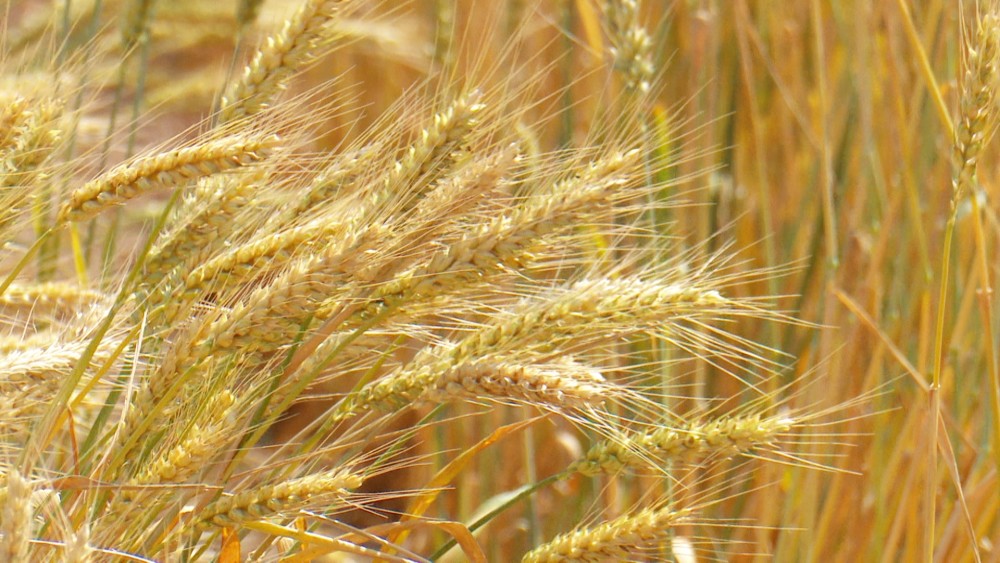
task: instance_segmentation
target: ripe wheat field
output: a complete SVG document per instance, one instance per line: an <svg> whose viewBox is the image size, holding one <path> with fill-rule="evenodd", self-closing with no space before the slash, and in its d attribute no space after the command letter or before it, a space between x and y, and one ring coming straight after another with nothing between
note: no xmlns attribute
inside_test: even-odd
<svg viewBox="0 0 1000 563"><path fill-rule="evenodd" d="M0 27L0 561L329 561L1000 561L1000 380L997 331L998 163L992 138L1000 121L1000 7L995 0L405 0L7 0Z"/></svg>

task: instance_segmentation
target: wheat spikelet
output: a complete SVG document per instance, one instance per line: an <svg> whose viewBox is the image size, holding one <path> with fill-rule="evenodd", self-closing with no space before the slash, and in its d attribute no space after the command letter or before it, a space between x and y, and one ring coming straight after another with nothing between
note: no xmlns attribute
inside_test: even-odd
<svg viewBox="0 0 1000 563"><path fill-rule="evenodd" d="M624 436L602 442L592 447L582 459L574 463L570 469L587 475L596 475L602 473L614 474L626 469L642 469L651 467L662 470L670 461L693 462L710 457L726 457L771 447L795 426L796 420L786 417L763 417L759 414L727 417L705 421L690 421L675 429L667 425L643 433Z"/></svg>
<svg viewBox="0 0 1000 563"><path fill-rule="evenodd" d="M196 145L139 159L111 170L74 191L59 212L59 222L85 220L114 205L122 203L152 189L178 186L197 179L259 162L267 158L278 142L277 136L252 136L234 135L206 141Z"/></svg>
<svg viewBox="0 0 1000 563"><path fill-rule="evenodd" d="M640 550L655 548L670 541L674 527L685 523L691 516L690 511L662 508L642 510L634 514L625 515L598 525L561 535L524 555L521 563L625 561L633 559Z"/></svg>
<svg viewBox="0 0 1000 563"><path fill-rule="evenodd" d="M351 490L359 488L364 480L358 475L342 469L336 469L245 491L213 501L198 513L193 527L204 528L213 526L224 527L236 527L242 522L260 520L273 516L290 513L309 506L323 507L329 509L345 502L351 494Z"/></svg>

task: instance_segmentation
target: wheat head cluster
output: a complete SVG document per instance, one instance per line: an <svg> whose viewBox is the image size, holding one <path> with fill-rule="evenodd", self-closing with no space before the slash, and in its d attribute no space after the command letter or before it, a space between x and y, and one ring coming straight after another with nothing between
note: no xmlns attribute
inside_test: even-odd
<svg viewBox="0 0 1000 563"><path fill-rule="evenodd" d="M988 290L990 276L978 162L993 131L1000 25L987 4L962 12L962 68L955 124L932 68L944 47L921 49L929 115L948 120L948 186L941 246L924 245L942 253L942 273L924 287L913 348L886 324L899 319L849 284L858 276L838 264L847 231L872 248L858 224L845 228L844 207L885 209L884 222L903 221L911 192L880 185L882 199L840 201L839 182L880 158L873 128L869 156L834 160L854 139L834 121L838 79L862 80L842 48L823 36L851 13L885 23L888 50L924 47L906 0L890 9L815 0L789 11L815 38L816 89L802 92L768 42L800 30L766 4L628 0L424 2L112 0L45 2L6 2L0 41L0 561L634 561L785 560L963 554L969 561L991 551L996 474L978 464L975 430L1000 408L998 395L969 411L955 394L946 337L975 315L970 304L951 305L950 263ZM815 200L788 199L732 181L735 173L767 179L767 164L810 179ZM784 253L777 246L797 202L817 219L810 248ZM726 40L740 45L740 57L693 58L721 73L682 81L693 46ZM869 470L889 481L900 467L911 467L900 494L857 486ZM807 158L768 137L805 129ZM864 333L876 349L836 340L839 324ZM952 257L953 238L963 240L975 215L977 241ZM765 120L782 103L806 112ZM989 291L980 314L991 327Z"/></svg>

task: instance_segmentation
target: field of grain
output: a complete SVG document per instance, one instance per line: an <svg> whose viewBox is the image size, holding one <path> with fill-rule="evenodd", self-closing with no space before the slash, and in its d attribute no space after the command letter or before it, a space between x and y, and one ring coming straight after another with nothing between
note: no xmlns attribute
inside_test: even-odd
<svg viewBox="0 0 1000 563"><path fill-rule="evenodd" d="M677 561L1000 561L1000 381L996 300L999 168L992 138L1000 119L1000 7L995 0L269 0L7 0L0 31L0 561Z"/></svg>

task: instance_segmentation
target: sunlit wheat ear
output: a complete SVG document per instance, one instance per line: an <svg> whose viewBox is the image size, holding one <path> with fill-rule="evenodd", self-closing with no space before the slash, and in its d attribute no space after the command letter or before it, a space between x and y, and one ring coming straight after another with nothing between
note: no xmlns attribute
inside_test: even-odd
<svg viewBox="0 0 1000 563"><path fill-rule="evenodd" d="M446 240L446 244L415 267L397 274L393 280L378 286L371 299L383 306L393 306L436 295L442 295L505 269L517 269L530 260L532 250L547 235L575 225L576 220L607 209L607 203L616 198L616 192L625 191L627 180L624 170L638 158L636 151L622 154L616 154L590 164L579 177L557 184L550 193L543 193L506 213L494 216L478 224L465 225L455 240Z"/></svg>
<svg viewBox="0 0 1000 563"><path fill-rule="evenodd" d="M606 380L596 369L570 361L541 365L522 364L484 359L463 364L442 375L437 382L420 397L414 397L413 401L428 401L434 403L444 403L457 400L480 401L490 400L501 403L536 405L560 412L565 412L599 406L622 398L626 394L625 390Z"/></svg>
<svg viewBox="0 0 1000 563"><path fill-rule="evenodd" d="M2 170L9 185L25 185L37 177L37 168L48 158L63 136L62 124L58 123L65 109L61 100L43 98L27 102L22 106L16 101L17 113L9 123L9 129L0 132L3 138L0 142L0 154L3 158Z"/></svg>
<svg viewBox="0 0 1000 563"><path fill-rule="evenodd" d="M10 285L0 297L0 307L13 308L29 308L34 312L55 310L70 312L78 308L107 299L106 295L101 292L82 288L75 284L60 282L43 282L41 283L15 283Z"/></svg>
<svg viewBox="0 0 1000 563"><path fill-rule="evenodd" d="M133 486L184 482L194 475L204 470L205 466L216 456L223 445L233 438L225 430L234 423L230 420L236 400L234 393L226 391L206 401L206 415L201 423L192 424L174 445L162 452L142 467L137 475L129 480L128 485ZM116 499L117 503L139 503L143 505L151 504L146 494L134 487L121 492ZM117 507L113 504L110 510L114 511Z"/></svg>
<svg viewBox="0 0 1000 563"><path fill-rule="evenodd" d="M687 422L675 428L665 425L644 433L627 435L604 441L592 447L583 458L572 465L569 470L589 475L596 475L601 473L614 474L626 469L664 471L673 462L693 463L710 458L723 458L775 447L781 438L795 427L797 421L785 416L763 417L758 414Z"/></svg>
<svg viewBox="0 0 1000 563"><path fill-rule="evenodd" d="M6 436L23 437L31 426L32 419L41 415L50 407L50 399L57 392L66 376L73 371L87 346L85 341L60 341L48 347L13 351L0 358L0 441ZM114 338L109 337L98 349L91 359L91 366L99 366L109 359L117 343Z"/></svg>
<svg viewBox="0 0 1000 563"><path fill-rule="evenodd" d="M184 291L196 290L211 282L212 290L217 292L265 273L276 271L287 265L295 253L301 253L326 244L329 240L343 237L357 230L364 210L348 209L342 214L321 216L305 224L292 226L249 242L204 262L188 274L184 282Z"/></svg>
<svg viewBox="0 0 1000 563"><path fill-rule="evenodd" d="M582 281L526 301L513 311L498 315L489 323L456 342L442 344L421 350L411 362L368 385L342 402L333 417L347 417L354 413L374 408L394 407L417 400L430 390L448 383L441 378L467 364L502 353L529 358L536 354L555 356L573 351L583 351L605 340L609 331L623 336L701 316L713 316L737 308L738 304L724 298L715 290L636 279L623 278L616 280L599 279Z"/></svg>
<svg viewBox="0 0 1000 563"><path fill-rule="evenodd" d="M6 561L26 561L29 552L30 542L34 535L34 527L35 523L31 501L32 487L29 481L23 477L16 468L8 466L3 468L3 473L0 477L0 486L2 490L0 495L0 558Z"/></svg>
<svg viewBox="0 0 1000 563"><path fill-rule="evenodd" d="M431 124L422 130L418 139L408 148L404 157L396 163L384 180L386 189L395 190L401 185L406 185L410 196L410 204L415 203L415 198L421 192L410 183L416 181L424 185L428 184L448 170L463 157L461 150L468 141L468 137L479 123L480 117L486 106L480 102L482 95L477 89L468 94L457 98L443 111L435 115Z"/></svg>
<svg viewBox="0 0 1000 563"><path fill-rule="evenodd" d="M639 15L639 2L632 0L607 0L603 6L607 22L609 27L608 31L612 45L611 54L614 58L614 67L624 75L626 91L643 95L649 91L655 70L652 58L652 40L645 28L641 25Z"/></svg>
<svg viewBox="0 0 1000 563"><path fill-rule="evenodd" d="M274 484L266 485L223 497L210 503L198 512L189 526L197 531L213 527L238 527L241 523L260 520L291 513L310 507L328 511L346 508L351 501L352 491L362 486L363 478L350 470L336 469Z"/></svg>
<svg viewBox="0 0 1000 563"><path fill-rule="evenodd" d="M633 514L628 514L590 528L586 528L561 535L526 554L522 559L523 563L622 561L632 560L637 553L668 545L676 527L691 522L692 513L688 510L678 510L668 507L657 509L645 509Z"/></svg>
<svg viewBox="0 0 1000 563"><path fill-rule="evenodd" d="M278 94L284 90L295 73L307 66L319 56L321 43L330 39L330 33L333 29L329 24L339 13L349 10L353 3L348 0L305 0L294 15L284 23L280 31L268 37L245 69L240 80L231 87L220 102L219 122L224 123L256 114L269 106Z"/></svg>
<svg viewBox="0 0 1000 563"><path fill-rule="evenodd" d="M53 99L16 96L10 97L0 93L0 105L5 106L0 112L0 182L4 187L0 197L0 235L7 235L9 231L16 228L19 220L23 219L33 203L32 199L39 182L45 180L45 164L58 146L64 135L60 119L63 115L63 102Z"/></svg>
<svg viewBox="0 0 1000 563"><path fill-rule="evenodd" d="M997 112L995 104L997 81L1000 76L1000 18L993 14L988 14L977 20L976 36L967 48L963 81L959 122L955 130L954 147L954 168L952 206L953 210L965 193L974 186L974 177L980 152L991 134Z"/></svg>
<svg viewBox="0 0 1000 563"><path fill-rule="evenodd" d="M198 179L259 162L266 159L279 142L276 135L233 135L205 141L196 145L137 159L130 163L113 169L71 193L68 201L61 207L58 218L60 222L85 220L107 209L154 189L176 187Z"/></svg>

